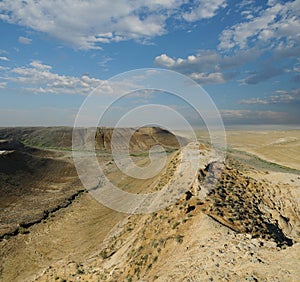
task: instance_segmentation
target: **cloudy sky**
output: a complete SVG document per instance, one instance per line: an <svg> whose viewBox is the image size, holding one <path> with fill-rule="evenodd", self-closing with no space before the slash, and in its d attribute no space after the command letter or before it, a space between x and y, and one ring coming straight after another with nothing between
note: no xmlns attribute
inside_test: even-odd
<svg viewBox="0 0 300 282"><path fill-rule="evenodd" d="M78 109L88 94L102 82L120 73L140 68L162 68L175 71L185 75L199 83L210 95L220 111L226 124L292 124L299 125L300 107L300 0L289 1L215 0L151 0L109 0L27 0L21 1L2 0L0 4L0 29L1 33L0 54L0 126L33 125L72 125ZM164 94L156 94L152 96L147 94L143 102L150 102L179 105L168 100ZM132 98L126 102L135 103Z"/></svg>

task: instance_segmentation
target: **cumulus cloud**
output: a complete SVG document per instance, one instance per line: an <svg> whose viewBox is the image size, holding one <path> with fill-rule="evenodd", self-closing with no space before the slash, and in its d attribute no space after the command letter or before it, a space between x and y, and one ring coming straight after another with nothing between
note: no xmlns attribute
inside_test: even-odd
<svg viewBox="0 0 300 282"><path fill-rule="evenodd" d="M271 48L286 49L290 49L295 47L295 45L299 45L300 40L299 36L300 24L300 0L293 1L289 1L281 3L272 1L268 1L268 7L260 12L258 16L252 18L246 21L235 25L223 31L220 36L219 50L229 50L233 48L245 49L250 47L254 44L260 46L270 46Z"/></svg>
<svg viewBox="0 0 300 282"><path fill-rule="evenodd" d="M18 24L32 29L37 31L46 33L77 48L86 49L99 49L101 44L106 43L133 39L139 41L166 33L166 22L169 18L173 17L191 22L207 18L213 17L219 9L225 7L226 0L215 0L209 1L203 0L199 0L189 3L190 12L186 12L181 5L187 5L187 1L183 0L170 0L158 1L134 0L130 1L124 0L111 1L107 0L97 1L68 0L64 1L51 1L45 0L33 1L29 0L23 1L4 0L0 2L0 19L10 23ZM30 43L27 37L20 37L19 42L26 44Z"/></svg>
<svg viewBox="0 0 300 282"><path fill-rule="evenodd" d="M240 51L231 56L224 56L213 50L199 50L197 54L188 56L185 58L172 58L165 54L160 55L155 58L155 64L159 66L168 68L188 75L193 79L202 84L218 84L230 81L238 75L238 68L249 62L253 61L260 55L260 51L253 49L252 50Z"/></svg>
<svg viewBox="0 0 300 282"><path fill-rule="evenodd" d="M211 51L202 51L197 54L188 56L185 58L172 58L165 54L160 55L155 58L155 64L161 67L165 67L188 75L193 79L202 84L207 84L224 83L225 81L223 74L216 70L217 63L220 61L220 56L215 52Z"/></svg>
<svg viewBox="0 0 300 282"><path fill-rule="evenodd" d="M178 57L178 58L171 57L167 54L162 54L155 58L156 65L175 70L190 76L200 83L206 84L225 83L239 76L239 80L244 84L255 85L292 71L297 72L298 67L291 69L288 60L297 60L300 55L300 0L288 1L269 1L264 9L254 1L244 1L235 5L238 11L247 18L242 18L242 22L227 28L221 32L219 38L220 42L217 51L205 50L201 50L194 54L190 55L185 58ZM260 68L247 72L241 67L250 63L259 61ZM299 74L294 75L294 82L299 78Z"/></svg>
<svg viewBox="0 0 300 282"><path fill-rule="evenodd" d="M20 36L18 39L18 41L22 44L28 45L31 44L32 40L32 39L26 37Z"/></svg>
<svg viewBox="0 0 300 282"><path fill-rule="evenodd" d="M30 67L31 66L37 69L44 70L51 70L52 68L51 66L43 64L39 61L33 61L30 63Z"/></svg>
<svg viewBox="0 0 300 282"><path fill-rule="evenodd" d="M95 78L85 75L78 77L66 75L61 75L53 71L51 66L38 61L33 61L27 66L23 66L11 68L0 68L3 74L2 79L7 81L0 84L0 88L5 88L9 87L9 83L11 82L17 85L19 84L21 90L36 94L42 94L46 93L57 94L67 94L88 95L93 92L94 95L110 96L117 95L122 91L130 90L134 88L140 88L141 86L133 82L129 79L117 80L108 83L108 81Z"/></svg>
<svg viewBox="0 0 300 282"><path fill-rule="evenodd" d="M67 94L77 94L86 95L89 93L101 83L102 83L102 80L88 77L88 76L77 77L64 75L60 75L52 72L52 67L48 65L42 63L38 61L32 61L29 65L29 67L26 66L13 68L6 72L7 74L6 80L22 84L22 88L26 90L37 94L40 93Z"/></svg>
<svg viewBox="0 0 300 282"><path fill-rule="evenodd" d="M222 8L225 8L227 5L225 0L209 0L211 1L203 0L199 0L195 1L197 3L197 7L192 9L188 12L183 14L183 18L188 21L192 21L191 22L196 20L210 18L216 15L217 11Z"/></svg>
<svg viewBox="0 0 300 282"><path fill-rule="evenodd" d="M175 59L170 57L166 54L163 54L155 58L155 63L160 66L171 68L175 70L180 71L185 73L190 72L194 73L197 72L206 72L213 69L215 70L216 66L220 63L221 59L220 55L214 51L200 50L196 55L190 55L185 58L180 58Z"/></svg>
<svg viewBox="0 0 300 282"><path fill-rule="evenodd" d="M160 55L155 58L155 63L160 66L169 67L173 67L175 64L176 63L174 59L169 57L168 55L164 54Z"/></svg>

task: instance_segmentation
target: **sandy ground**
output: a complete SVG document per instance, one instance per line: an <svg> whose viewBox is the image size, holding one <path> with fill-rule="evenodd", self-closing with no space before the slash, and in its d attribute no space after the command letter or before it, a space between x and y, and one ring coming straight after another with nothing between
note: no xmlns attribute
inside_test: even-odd
<svg viewBox="0 0 300 282"><path fill-rule="evenodd" d="M300 130L276 131L234 131L226 131L227 136L227 140L229 147L233 148L253 154L265 160L296 169L300 169Z"/></svg>
<svg viewBox="0 0 300 282"><path fill-rule="evenodd" d="M52 281L56 279L71 281L278 281L297 282L300 274L299 267L300 252L299 235L295 235L297 239L291 247L279 247L274 241L252 236L250 234L238 233L216 221L201 211L201 205L191 212L187 214L187 207L196 203L192 200L187 200L183 197L177 204L154 214L141 216L133 215L125 218L109 232L101 248L87 259L80 263L72 261L58 261L40 275L35 281ZM278 186L266 190L267 198L275 194L279 196L277 206L282 204L287 216L289 210L295 203L286 201L289 197L294 195L287 186ZM271 182L267 185L274 184L278 182ZM259 172L256 177L261 177Z"/></svg>
<svg viewBox="0 0 300 282"><path fill-rule="evenodd" d="M83 193L69 206L65 209L61 209L42 222L31 227L26 230L26 234L20 234L0 241L0 280L9 282L14 281L32 281L46 269L50 266L60 262L75 261L79 263L85 260L98 251L103 241L114 226L127 217L127 214L119 213L104 206L98 202L88 193ZM128 191L134 193L138 193L149 190L153 182L157 184L158 178L147 180L134 180L129 177L124 177L118 169L108 160L103 164L107 163L107 175L111 181L120 187L124 187ZM147 158L143 157L135 157L136 164L142 164L147 163ZM70 159L70 152L66 152L65 158ZM168 158L172 160L172 153ZM101 157L100 161L104 161Z"/></svg>
<svg viewBox="0 0 300 282"><path fill-rule="evenodd" d="M295 169L300 169L300 130L238 130L226 129L225 132L227 140L227 148L235 149L255 155L264 160ZM198 139L205 142L209 142L209 134L207 130L196 130L196 135ZM187 132L178 130L176 133L187 138L192 138Z"/></svg>
<svg viewBox="0 0 300 282"><path fill-rule="evenodd" d="M299 275L300 228L299 219L299 180L297 175L274 172L257 171L241 165L238 172L232 168L228 168L237 177L235 181L226 175L229 184L243 186L245 181L251 177L251 188L259 194L249 194L254 200L264 199L258 206L271 220L280 221L282 216L289 219L289 225L284 220L278 223L287 235L294 239L293 246L279 246L275 241L245 233L239 233L221 223L222 217L216 222L214 212L209 209L203 210L204 205L195 197L189 200L184 197L177 203L156 213L148 215L133 215L125 218L109 232L102 246L91 256L87 260L79 262L65 261L57 262L37 277L36 281L50 281L54 279L60 279L70 281L111 281L278 281L298 281ZM235 199L241 204L245 200ZM232 225L240 226L237 221ZM249 214L250 218L256 214ZM266 189L260 191L256 189Z"/></svg>
<svg viewBox="0 0 300 282"><path fill-rule="evenodd" d="M254 238L250 234L238 233L216 221L202 209L202 204L196 197L189 201L184 198L177 205L173 205L156 213L142 216L136 215L131 216L113 211L99 204L88 193L84 193L65 209L61 209L46 220L29 228L29 234L20 234L0 242L0 276L2 282L21 281L279 281L299 281L300 228L299 215L300 175L284 171L274 171L273 167L266 164L262 169L248 168L246 160L239 168L244 175L262 183L260 187L269 187L260 193L265 194L266 207L273 218L277 220L283 215L290 218L290 224L284 229L294 240L293 246L280 248L275 242L261 238ZM227 135L229 147L236 150L253 154L267 160L296 169L300 167L299 150L300 142L300 131L272 131L264 132L242 131L228 131ZM153 182L157 185L165 180L137 181L122 177L112 165L109 176L111 180L132 192L141 192L153 189ZM170 172L167 168L160 176L171 179ZM196 206L195 210L187 212L190 206ZM173 168L172 156L169 157L169 163ZM143 157L138 157L137 162L143 162ZM191 187L183 187L185 191ZM201 139L206 137L200 134Z"/></svg>

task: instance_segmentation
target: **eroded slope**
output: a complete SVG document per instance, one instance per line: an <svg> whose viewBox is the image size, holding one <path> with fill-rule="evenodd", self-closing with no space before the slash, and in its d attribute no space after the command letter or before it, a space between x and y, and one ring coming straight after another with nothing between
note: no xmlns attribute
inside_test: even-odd
<svg viewBox="0 0 300 282"><path fill-rule="evenodd" d="M16 234L19 232L25 232L24 228L40 221L58 208L68 205L74 197L83 190L78 180L76 171L71 162L60 158L61 156L56 153L43 151L25 146L17 141L2 140L0 144L0 150L3 152L0 156L0 217L1 221L0 228L0 238Z"/></svg>
<svg viewBox="0 0 300 282"><path fill-rule="evenodd" d="M47 269L36 281L48 281L52 279L65 279L69 281L209 281L297 281L299 274L298 270L300 229L299 222L299 204L293 199L292 188L285 184L275 185L265 180L261 181L248 177L235 160L228 160L227 165L222 169L220 178L215 179L213 174L218 174L219 164L214 162L206 164L204 168L199 170L198 179L193 187L186 187L181 198L173 205L149 215L133 215L129 216L112 230L97 253L84 262L59 262ZM208 179L211 184L208 188L203 187L204 179ZM207 193L202 193L205 188ZM207 194L203 197L196 197Z"/></svg>

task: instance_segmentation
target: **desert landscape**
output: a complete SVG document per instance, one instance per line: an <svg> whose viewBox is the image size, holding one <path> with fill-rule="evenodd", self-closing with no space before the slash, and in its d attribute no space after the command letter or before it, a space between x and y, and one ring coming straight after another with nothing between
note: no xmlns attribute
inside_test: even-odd
<svg viewBox="0 0 300 282"><path fill-rule="evenodd" d="M0 0L0 282L220 282L300 282L300 0L231 1L227 0L158 0L152 1L112 0Z"/></svg>
<svg viewBox="0 0 300 282"><path fill-rule="evenodd" d="M72 128L62 127L0 128L0 195L1 199L0 214L0 273L1 281L299 281L300 229L299 207L300 185L300 130L249 131L231 130L226 131L228 145L225 163L216 161L206 132L197 131L197 146L201 156L193 185L179 187L180 196L174 203L149 214L128 214L116 211L101 204L85 188L78 177L72 156ZM167 152L166 164L159 174L149 179L137 179L123 174L113 161L110 147L112 130L108 128L99 128L95 137L97 158L109 180L123 190L131 193L142 194L158 191L165 185L181 177L178 173L182 154L178 140L189 146L189 140L183 133L179 139L172 133L157 127L149 128L131 129L134 133L130 140L130 156L136 164L142 167L149 163L148 152L154 145L161 145ZM119 147L130 130L124 128L118 133Z"/></svg>

